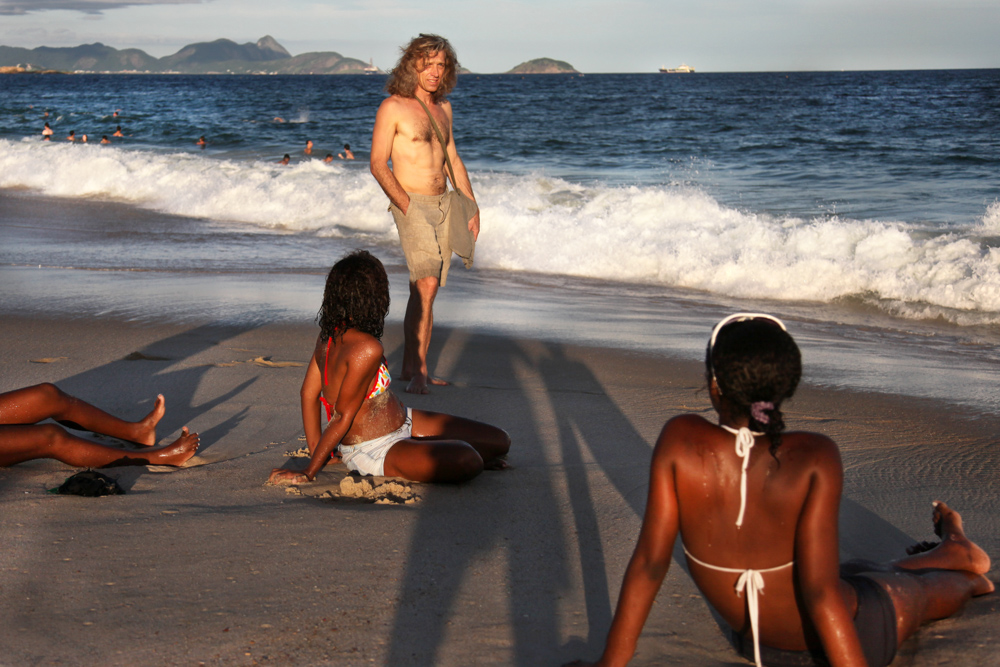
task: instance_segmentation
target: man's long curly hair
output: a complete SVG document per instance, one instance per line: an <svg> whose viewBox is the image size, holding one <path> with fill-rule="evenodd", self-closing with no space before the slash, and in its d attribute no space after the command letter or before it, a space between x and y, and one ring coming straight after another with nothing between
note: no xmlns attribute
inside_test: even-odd
<svg viewBox="0 0 1000 667"><path fill-rule="evenodd" d="M751 430L765 433L771 438L771 454L776 452L785 426L780 408L783 401L793 396L801 376L801 357L799 349L790 335L770 320L759 318L750 320L736 321L726 325L718 332L714 348L708 348L706 355L706 368L708 380L714 375L721 394L737 415L747 416ZM762 402L774 405L759 410L766 422L759 421L751 408L753 404Z"/></svg>
<svg viewBox="0 0 1000 667"><path fill-rule="evenodd" d="M368 334L380 340L383 334L384 322L389 310L390 300L388 277L382 264L375 256L364 250L356 250L337 262L330 271L327 278L322 305L316 317L323 338L341 338L347 329L353 328Z"/></svg>
<svg viewBox="0 0 1000 667"><path fill-rule="evenodd" d="M437 90L432 93L432 97L435 102L443 101L456 85L459 65L455 52L448 40L437 35L421 33L406 46L401 48L401 57L386 83L385 90L391 94L406 98L414 98L417 85L417 73L423 69L425 61L434 53L443 52L445 56L445 70Z"/></svg>

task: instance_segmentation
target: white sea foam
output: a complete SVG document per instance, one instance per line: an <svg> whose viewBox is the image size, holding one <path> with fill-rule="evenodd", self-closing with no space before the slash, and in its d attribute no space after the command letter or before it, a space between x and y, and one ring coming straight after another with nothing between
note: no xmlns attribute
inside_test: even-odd
<svg viewBox="0 0 1000 667"><path fill-rule="evenodd" d="M902 317L941 318L961 324L1000 321L1000 249L985 246L980 239L1000 233L1000 202L989 205L977 229L930 234L904 221L851 220L837 217L781 218L725 207L700 190L676 187L589 187L549 177L483 173L472 174L482 210L483 230L476 259L480 267L512 271L528 271L681 287L737 297L827 302L847 298L861 299ZM361 234L378 242L393 243L395 234L384 196L363 165L325 164L315 159L287 166L270 163L219 160L197 153L162 154L111 147L0 141L0 187L27 187L58 196L114 198L159 211L304 233L349 237Z"/></svg>

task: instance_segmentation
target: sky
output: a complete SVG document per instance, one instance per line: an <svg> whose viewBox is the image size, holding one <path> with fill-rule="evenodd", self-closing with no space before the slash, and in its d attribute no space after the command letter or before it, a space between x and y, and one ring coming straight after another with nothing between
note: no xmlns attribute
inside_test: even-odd
<svg viewBox="0 0 1000 667"><path fill-rule="evenodd" d="M187 44L225 38L244 44L270 34L292 54L331 50L388 69L396 63L400 46L421 32L438 33L450 39L463 66L478 73L504 72L527 60L544 57L566 61L582 72L654 72L661 66L690 65L700 71L764 71L1000 68L1000 0L694 0L493 0L489 2L377 0L0 0L0 45L33 48L39 46L73 46L98 42L117 48L139 48L156 57L173 54Z"/></svg>

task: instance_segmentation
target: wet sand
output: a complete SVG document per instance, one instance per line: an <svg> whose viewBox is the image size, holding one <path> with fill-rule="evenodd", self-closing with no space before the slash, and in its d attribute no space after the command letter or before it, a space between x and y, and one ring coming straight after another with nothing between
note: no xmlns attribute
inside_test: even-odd
<svg viewBox="0 0 1000 667"><path fill-rule="evenodd" d="M92 664L351 665L554 665L578 657L597 658L644 508L650 447L665 419L682 411L708 412L700 364L663 355L563 344L438 327L431 352L436 373L456 383L426 396L404 397L406 404L490 421L508 429L513 439L508 472L488 472L460 486L413 485L420 502L395 507L317 496L316 489L337 486L336 469L303 496L263 484L273 466L301 463L284 455L302 445L297 391L304 369L280 362L302 362L311 349L316 327L306 324L227 325L143 324L100 318L0 317L0 391L48 380L123 417L141 418L158 392L167 395L167 413L157 435L166 442L186 424L203 436L196 465L166 473L143 468L112 469L128 494L95 499L49 495L74 469L46 460L0 471L0 665ZM847 471L842 518L842 557L893 558L912 542L931 538L931 500L943 499L962 512L968 532L996 561L1000 556L1000 419L939 402L805 385L787 409L789 427L822 431L839 441ZM631 664L746 665L733 653L681 565L674 562ZM894 665L990 665L1000 648L997 620L1000 596L974 599L958 617L928 626L905 645ZM390 323L384 341L391 369L399 371L401 327Z"/></svg>

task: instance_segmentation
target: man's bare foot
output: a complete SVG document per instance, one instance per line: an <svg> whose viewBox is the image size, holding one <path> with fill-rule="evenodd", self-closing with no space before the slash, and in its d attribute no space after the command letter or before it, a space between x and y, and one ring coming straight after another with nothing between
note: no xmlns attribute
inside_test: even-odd
<svg viewBox="0 0 1000 667"><path fill-rule="evenodd" d="M984 550L967 538L964 532L961 516L942 502L934 501L933 519L935 532L941 539L941 543L921 553L897 561L897 565L909 570L932 568L966 571L982 575L989 571L991 563L989 557Z"/></svg>
<svg viewBox="0 0 1000 667"><path fill-rule="evenodd" d="M177 440L170 444L150 450L148 460L150 464L155 465L181 466L195 454L200 444L200 436L196 433L189 433L188 427L183 427L181 436Z"/></svg>
<svg viewBox="0 0 1000 667"><path fill-rule="evenodd" d="M450 383L442 379L421 374L417 374L409 379L409 383L405 390L407 393L420 394L426 394L430 393L428 385L435 386L448 386ZM409 378L402 377L400 379L405 381Z"/></svg>
<svg viewBox="0 0 1000 667"><path fill-rule="evenodd" d="M165 414L165 397L161 394L156 397L153 410L142 420L136 423L137 429L137 436L134 441L139 444L147 446L152 446L156 444L156 426Z"/></svg>

